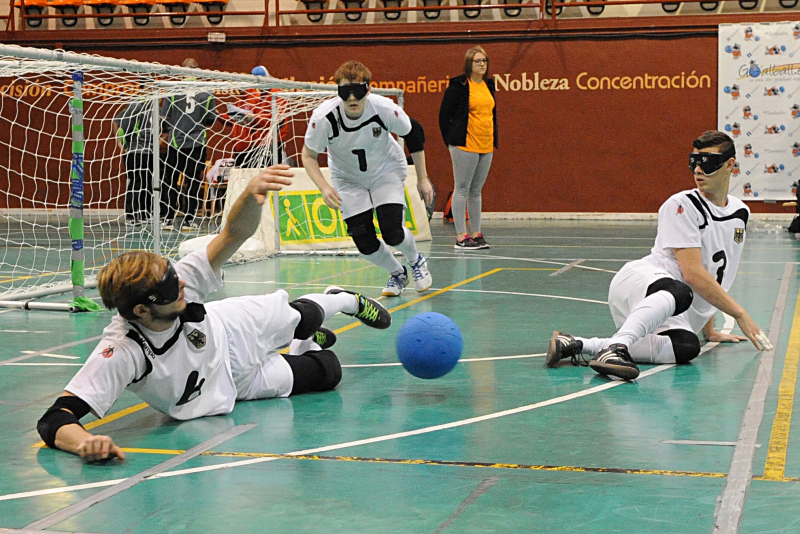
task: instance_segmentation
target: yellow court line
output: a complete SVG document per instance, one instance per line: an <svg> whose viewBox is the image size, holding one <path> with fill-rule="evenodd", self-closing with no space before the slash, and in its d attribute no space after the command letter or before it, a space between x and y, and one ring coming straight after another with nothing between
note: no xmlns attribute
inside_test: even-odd
<svg viewBox="0 0 800 534"><path fill-rule="evenodd" d="M555 271L559 269L555 268L513 268L505 267L507 268L502 268L502 270L513 271Z"/></svg>
<svg viewBox="0 0 800 534"><path fill-rule="evenodd" d="M103 418L86 424L84 428L88 430L92 429L119 419L125 416L136 412L148 407L147 403L142 402L138 404L114 413L110 414ZM31 446L35 448L42 448L46 446L43 441L39 441Z"/></svg>
<svg viewBox="0 0 800 534"><path fill-rule="evenodd" d="M497 268L492 270L438 290L390 309L388 311L392 313L439 295L453 289L490 275L494 274L505 269L502 268ZM334 331L334 333L339 334L353 329L361 325L361 322L355 322Z"/></svg>
<svg viewBox="0 0 800 534"><path fill-rule="evenodd" d="M785 478L786 459L788 446L798 369L798 363L800 359L800 292L795 307L795 311L786 354L783 373L779 387L777 408L772 428L764 471L763 480L781 480Z"/></svg>
<svg viewBox="0 0 800 534"><path fill-rule="evenodd" d="M206 451L199 456L222 457L255 458L269 458L299 460L334 461L407 465L421 465L502 469L566 472L585 473L599 473L668 476L696 477L701 478L726 478L726 473L683 471L636 469L596 467L540 465L485 462L472 462L418 459L399 459L364 457L305 455L291 455L271 453L239 452L224 452ZM181 450L135 448L122 448L125 453L176 455L186 452Z"/></svg>

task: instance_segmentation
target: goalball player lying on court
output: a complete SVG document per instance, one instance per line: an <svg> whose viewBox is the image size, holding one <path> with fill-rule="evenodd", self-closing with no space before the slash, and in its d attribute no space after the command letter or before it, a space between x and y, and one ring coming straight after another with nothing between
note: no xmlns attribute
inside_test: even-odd
<svg viewBox="0 0 800 534"><path fill-rule="evenodd" d="M693 141L694 150L688 158L697 188L673 195L659 209L657 236L650 255L628 263L614 276L609 289L609 306L618 331L610 338L582 338L555 331L549 343L546 365L552 368L560 359L571 358L573 365L587 365L601 374L631 381L640 375L636 362L653 364L688 363L700 353L698 333L702 331L705 339L714 342L736 342L749 339L758 350L773 350L769 340L743 308L727 293L734 281L745 240L745 232L750 212L743 202L728 194L731 172L735 163L735 147L731 138L721 131L708 131ZM714 315L718 309L734 317L745 336L723 334L714 330ZM589 361L582 357L582 352L593 356Z"/></svg>
<svg viewBox="0 0 800 534"><path fill-rule="evenodd" d="M313 112L306 132L302 158L303 165L311 179L320 190L327 207L341 210L348 232L360 253L369 261L391 274L382 296L399 296L409 282L408 270L396 259L387 244L400 250L408 262L416 291L423 292L430 288L432 280L425 257L417 251L414 235L405 226L405 184L407 165L403 150L391 134L396 133L405 139L418 172L418 189L426 203L432 202L433 190L425 172L424 135L421 125L407 116L405 112L390 99L370 93L371 72L360 62L348 61L336 71L334 78L338 86L338 96L326 101ZM319 167L317 155L327 150L333 188L326 182ZM377 216L383 242L377 238L373 221L373 211Z"/></svg>
<svg viewBox="0 0 800 534"><path fill-rule="evenodd" d="M221 267L257 229L263 204L269 192L290 184L293 173L287 165L274 165L256 175L236 202L222 231L205 247L186 256L174 265L156 254L140 251L121 254L98 273L98 286L104 305L119 312L105 329L101 341L55 403L40 419L36 428L46 444L93 461L115 457L124 458L124 452L107 436L89 434L78 421L90 412L101 419L126 388L156 409L178 420L231 413L236 401L268 398L335 389L341 378L341 367L335 354L329 349L336 339L332 331L322 328L322 322L339 312L354 316L370 327L385 329L391 325L391 316L377 301L331 286L322 294L309 294L291 302L283 289L267 295L237 297L204 304L208 294L223 286ZM275 351L289 345L291 355L283 356Z"/></svg>

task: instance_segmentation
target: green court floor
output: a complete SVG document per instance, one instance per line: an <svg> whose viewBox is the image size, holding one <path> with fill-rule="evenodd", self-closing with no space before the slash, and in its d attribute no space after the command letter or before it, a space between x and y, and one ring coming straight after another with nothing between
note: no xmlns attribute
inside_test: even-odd
<svg viewBox="0 0 800 534"><path fill-rule="evenodd" d="M399 298L382 300L394 317L391 329L377 332L339 315L328 325L339 334L335 349L345 368L341 385L333 392L238 404L232 415L184 422L172 421L126 392L103 421L84 420L93 431L108 434L127 451L127 460L89 466L74 456L41 447L35 425L85 359L111 315L2 310L0 318L0 528L32 532L39 521L218 436L249 429L176 466L45 528L49 532L124 533L515 533L540 532L711 533L717 523L731 520L721 532L800 532L800 438L792 429L800 338L800 243L786 233L759 232L752 224L732 294L774 341L774 353L759 353L748 343L704 346L704 353L688 366L644 366L636 383L610 382L584 367L544 368L544 355L552 330L607 337L615 330L606 303L609 280L625 261L647 255L655 235L654 222L485 221L484 231L492 249L471 254L453 250L454 227L435 222L433 242L420 244L429 257L435 286L424 295L408 290ZM226 268L226 287L213 298L286 290L295 298L333 283L377 297L387 278L382 271L357 257L287 256ZM465 342L461 363L447 376L431 381L414 378L398 365L393 343L401 323L424 310L447 314L459 325ZM719 314L716 327L737 330L734 321Z"/></svg>

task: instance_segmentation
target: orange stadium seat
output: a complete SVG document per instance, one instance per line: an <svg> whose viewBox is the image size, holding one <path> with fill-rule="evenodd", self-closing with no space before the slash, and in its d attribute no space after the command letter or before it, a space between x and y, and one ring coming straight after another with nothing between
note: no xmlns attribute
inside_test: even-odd
<svg viewBox="0 0 800 534"><path fill-rule="evenodd" d="M156 0L156 4L163 5L166 11L172 13L177 13L188 12L190 1L182 2L178 0ZM186 21L186 15L170 15L170 21L175 25L183 25Z"/></svg>
<svg viewBox="0 0 800 534"><path fill-rule="evenodd" d="M47 5L47 0L25 0L25 15L29 16L42 15L46 9ZM27 26L35 28L41 26L43 18L32 18L30 19L26 19ZM15 0L14 7L22 9L22 4L21 0Z"/></svg>
<svg viewBox="0 0 800 534"><path fill-rule="evenodd" d="M228 0L195 0L195 3L201 6L205 12L225 11L228 4ZM223 15L207 15L207 19L210 24L220 24L223 19Z"/></svg>
<svg viewBox="0 0 800 534"><path fill-rule="evenodd" d="M148 14L153 11L155 4L155 0L119 0L120 5L127 6L129 12L137 14ZM133 18L133 20L136 25L143 26L148 24L150 17L148 16L138 16Z"/></svg>
<svg viewBox="0 0 800 534"><path fill-rule="evenodd" d="M78 11L83 4L82 0L49 0L47 4L54 8L58 14L66 15L71 14L77 14ZM61 19L64 26L71 27L76 26L78 19L76 18L66 18Z"/></svg>
<svg viewBox="0 0 800 534"><path fill-rule="evenodd" d="M83 0L83 5L86 6L91 7L92 12L96 14L111 14L115 12L121 0ZM113 22L113 17L98 17L97 20L101 26L110 26Z"/></svg>

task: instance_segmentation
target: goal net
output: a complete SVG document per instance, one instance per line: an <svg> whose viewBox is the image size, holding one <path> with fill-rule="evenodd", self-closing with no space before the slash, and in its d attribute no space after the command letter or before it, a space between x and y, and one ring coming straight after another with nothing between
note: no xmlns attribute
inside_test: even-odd
<svg viewBox="0 0 800 534"><path fill-rule="evenodd" d="M218 233L229 204L242 187L240 182L274 161L298 167L307 123L313 109L337 94L330 85L285 81L269 77L175 67L65 52L0 45L0 300L18 300L71 290L79 308L85 288L92 287L95 273L117 255L138 248L176 257L183 242ZM295 191L272 199L265 208L266 218L278 220L278 225L259 232L259 247L239 259L258 259L275 253L280 246L281 220L316 222L325 229L338 224L337 213L316 206L315 217L289 216L290 212L309 214L307 199ZM341 239L311 239L314 249L341 248ZM397 90L377 90L382 94L403 98Z"/></svg>

